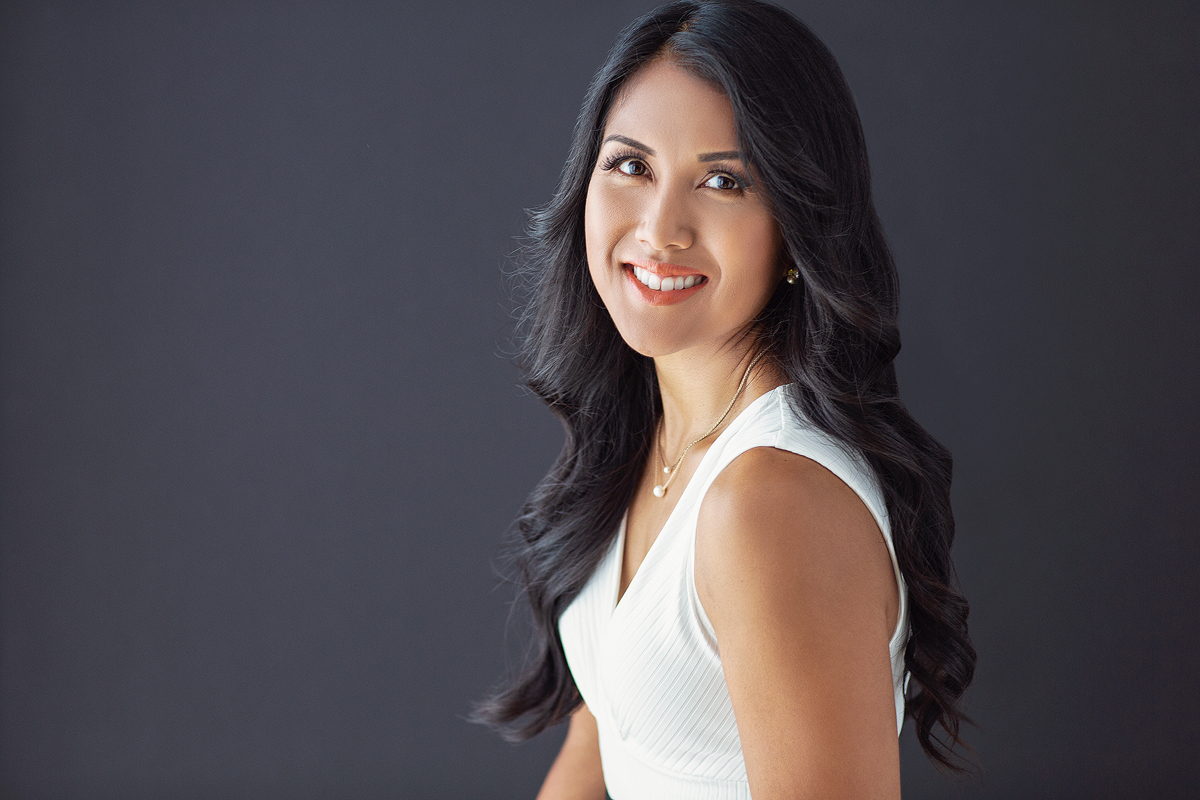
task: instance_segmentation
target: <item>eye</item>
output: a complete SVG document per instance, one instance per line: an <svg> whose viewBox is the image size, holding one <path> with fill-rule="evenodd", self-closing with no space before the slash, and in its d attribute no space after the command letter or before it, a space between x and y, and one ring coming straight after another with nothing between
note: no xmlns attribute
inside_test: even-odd
<svg viewBox="0 0 1200 800"><path fill-rule="evenodd" d="M706 187L723 191L727 191L740 190L744 187L741 181L731 175L724 173L714 173L708 177L702 185Z"/></svg>
<svg viewBox="0 0 1200 800"><path fill-rule="evenodd" d="M631 158L627 158L619 163L617 166L618 171L631 176L640 176L645 174L648 170L646 164L639 159Z"/></svg>
<svg viewBox="0 0 1200 800"><path fill-rule="evenodd" d="M623 150L612 154L603 160L600 165L601 170L608 171L615 169L622 174L633 177L639 177L649 173L648 167L639 154L627 150Z"/></svg>

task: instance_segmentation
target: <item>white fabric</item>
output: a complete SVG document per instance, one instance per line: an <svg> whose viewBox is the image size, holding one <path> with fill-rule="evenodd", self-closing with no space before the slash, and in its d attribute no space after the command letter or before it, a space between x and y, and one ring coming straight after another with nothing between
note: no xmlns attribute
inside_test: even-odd
<svg viewBox="0 0 1200 800"><path fill-rule="evenodd" d="M559 628L568 662L582 697L597 720L605 781L612 800L673 800L743 800L750 797L742 751L713 630L697 596L694 580L695 525L702 499L717 474L737 456L753 447L769 446L803 455L823 465L853 489L872 513L886 541L900 589L898 622L890 643L898 732L904 716L904 651L907 635L907 594L896 563L883 497L868 466L794 413L781 386L753 401L709 448L621 600L617 603L625 533L624 521L614 542L584 589L560 616Z"/></svg>

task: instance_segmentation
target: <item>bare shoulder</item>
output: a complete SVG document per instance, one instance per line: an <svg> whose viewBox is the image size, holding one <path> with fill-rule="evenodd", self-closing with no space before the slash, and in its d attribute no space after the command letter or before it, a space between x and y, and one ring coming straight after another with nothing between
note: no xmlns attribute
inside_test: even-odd
<svg viewBox="0 0 1200 800"><path fill-rule="evenodd" d="M898 593L887 547L871 513L855 492L825 467L805 457L771 448L754 448L737 457L713 482L703 501L697 527L695 573L697 594L716 635L721 663L736 719L752 793L757 797L900 797L899 758L889 640L896 621Z"/></svg>
<svg viewBox="0 0 1200 800"><path fill-rule="evenodd" d="M855 491L822 465L804 456L770 447L755 447L738 456L716 478L703 499L697 526L695 575L701 600L715 625L725 606L731 611L743 601L767 601L781 592L794 600L798 592L806 596L810 611L815 603L837 607L851 598L855 605L869 604L879 609L882 620L895 619L898 595L885 542L872 514Z"/></svg>

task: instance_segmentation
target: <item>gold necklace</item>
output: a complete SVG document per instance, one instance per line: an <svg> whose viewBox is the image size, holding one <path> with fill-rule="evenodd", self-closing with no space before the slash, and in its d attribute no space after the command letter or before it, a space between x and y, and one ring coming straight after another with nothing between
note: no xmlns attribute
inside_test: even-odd
<svg viewBox="0 0 1200 800"><path fill-rule="evenodd" d="M661 498L665 496L666 492L691 448L695 445L709 436L724 422L746 386L751 370L765 354L765 350L752 360L743 375L736 392L724 412L714 425L703 435L689 443L673 466L668 467L662 448L662 437L663 419L660 418L656 434L658 454L663 473L667 476L663 484L655 485L652 490L655 497Z"/></svg>

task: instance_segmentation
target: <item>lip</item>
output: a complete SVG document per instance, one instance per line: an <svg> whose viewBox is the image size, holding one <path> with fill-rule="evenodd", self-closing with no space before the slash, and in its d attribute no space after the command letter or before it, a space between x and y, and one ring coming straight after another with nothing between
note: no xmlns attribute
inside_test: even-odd
<svg viewBox="0 0 1200 800"><path fill-rule="evenodd" d="M625 267L634 266L651 272L661 277L671 277L682 276L686 277L692 275L703 276L703 273L694 269L678 265L668 263L649 261L637 261L632 260L623 262Z"/></svg>
<svg viewBox="0 0 1200 800"><path fill-rule="evenodd" d="M645 302L654 306L664 306L673 305L684 301L709 284L707 279L687 289L664 291L652 290L637 279L633 271L634 266L648 270L662 277L672 277L694 275L704 275L698 271L675 265L652 262L623 262L622 267L627 281L638 293Z"/></svg>

